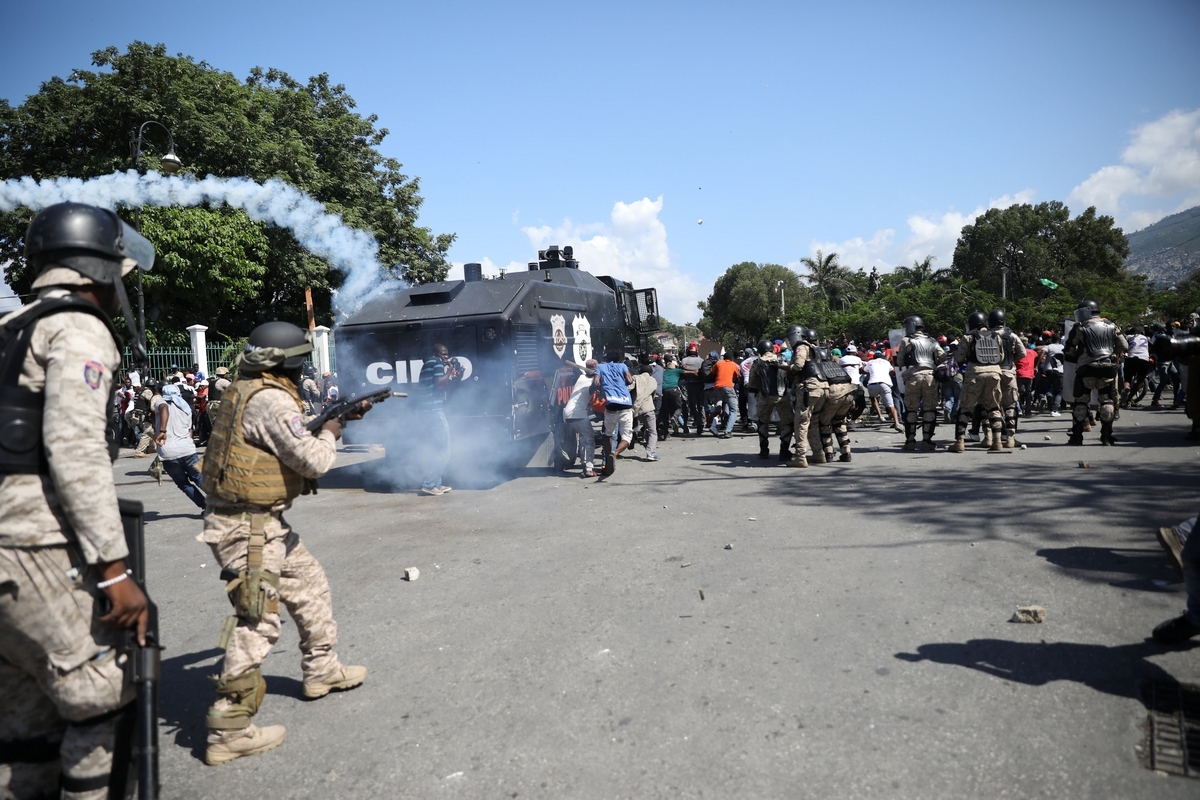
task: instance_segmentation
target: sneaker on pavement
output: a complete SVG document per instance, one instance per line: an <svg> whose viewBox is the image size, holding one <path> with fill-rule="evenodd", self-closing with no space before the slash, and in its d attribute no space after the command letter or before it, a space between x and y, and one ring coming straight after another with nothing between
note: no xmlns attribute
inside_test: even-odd
<svg viewBox="0 0 1200 800"><path fill-rule="evenodd" d="M367 676L367 668L362 666L341 666L335 673L325 678L313 681L305 681L303 685L303 694L306 699L317 699L323 697L333 691L343 691L352 689L362 684Z"/></svg>
<svg viewBox="0 0 1200 800"><path fill-rule="evenodd" d="M205 755L205 762L212 766L219 765L238 758L268 751L282 744L286 736L286 728L280 724L260 728L252 724L247 728L236 731L211 731Z"/></svg>
<svg viewBox="0 0 1200 800"><path fill-rule="evenodd" d="M425 487L423 486L419 493L423 495L432 496L439 496L445 494L447 490L442 487Z"/></svg>
<svg viewBox="0 0 1200 800"><path fill-rule="evenodd" d="M1049 416L1055 417L1059 417L1061 416L1061 412L1055 411L1051 411Z"/></svg>
<svg viewBox="0 0 1200 800"><path fill-rule="evenodd" d="M643 460L649 462L656 462L660 460L657 454L647 454Z"/></svg>

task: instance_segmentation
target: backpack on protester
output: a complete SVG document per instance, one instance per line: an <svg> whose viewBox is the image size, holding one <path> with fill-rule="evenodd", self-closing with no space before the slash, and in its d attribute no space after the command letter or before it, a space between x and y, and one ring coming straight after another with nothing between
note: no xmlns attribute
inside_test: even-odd
<svg viewBox="0 0 1200 800"><path fill-rule="evenodd" d="M959 371L959 367L956 361L952 358L947 358L943 363L935 367L934 372L935 380L941 383L949 382L957 376Z"/></svg>

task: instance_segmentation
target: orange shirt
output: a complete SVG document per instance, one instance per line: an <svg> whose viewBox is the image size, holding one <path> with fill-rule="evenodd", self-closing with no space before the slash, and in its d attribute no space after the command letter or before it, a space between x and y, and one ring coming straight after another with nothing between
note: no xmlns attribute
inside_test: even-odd
<svg viewBox="0 0 1200 800"><path fill-rule="evenodd" d="M735 376L740 372L740 366L736 361L726 360L721 360L714 365L711 371L715 379L714 384L715 388L733 388Z"/></svg>

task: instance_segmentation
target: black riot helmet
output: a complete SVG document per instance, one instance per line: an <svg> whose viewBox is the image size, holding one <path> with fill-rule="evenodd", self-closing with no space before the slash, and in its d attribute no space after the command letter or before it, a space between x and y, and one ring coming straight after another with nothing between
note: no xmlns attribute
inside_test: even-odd
<svg viewBox="0 0 1200 800"><path fill-rule="evenodd" d="M152 268L155 256L153 245L110 210L79 203L65 202L46 207L35 216L28 227L25 239L25 255L30 264L39 270L51 264L68 268L101 285L114 285L119 282L127 258L145 272Z"/></svg>
<svg viewBox="0 0 1200 800"><path fill-rule="evenodd" d="M989 329L997 330L1006 326L1006 314L1004 310L997 308L990 311L987 318L987 325Z"/></svg>
<svg viewBox="0 0 1200 800"><path fill-rule="evenodd" d="M762 355L773 350L772 344L769 340L763 339L757 343L757 354Z"/></svg>
<svg viewBox="0 0 1200 800"><path fill-rule="evenodd" d="M915 315L910 315L905 321L903 326L905 335L912 336L918 331L924 330L925 324L922 317Z"/></svg>
<svg viewBox="0 0 1200 800"><path fill-rule="evenodd" d="M286 371L299 370L305 363L307 355L314 350L310 333L291 323L280 321L274 321L259 325L251 332L242 355L243 370L254 372L279 369Z"/></svg>
<svg viewBox="0 0 1200 800"><path fill-rule="evenodd" d="M966 324L966 330L968 333L976 330L984 326L986 319L984 315L981 311L974 311L967 317Z"/></svg>
<svg viewBox="0 0 1200 800"><path fill-rule="evenodd" d="M817 344L819 337L818 333L815 329L807 328L804 334L804 340L811 344Z"/></svg>
<svg viewBox="0 0 1200 800"><path fill-rule="evenodd" d="M1076 323L1083 323L1094 317L1100 316L1100 310L1097 302L1090 299L1085 299L1078 304L1074 314Z"/></svg>
<svg viewBox="0 0 1200 800"><path fill-rule="evenodd" d="M791 325L785 333L784 338L790 348L794 348L800 341L804 339L807 330L802 325Z"/></svg>

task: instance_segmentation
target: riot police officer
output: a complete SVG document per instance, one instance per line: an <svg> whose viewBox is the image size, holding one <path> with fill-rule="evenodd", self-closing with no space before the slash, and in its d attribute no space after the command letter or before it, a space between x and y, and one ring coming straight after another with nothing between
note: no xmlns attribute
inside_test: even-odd
<svg viewBox="0 0 1200 800"><path fill-rule="evenodd" d="M127 549L110 467L118 444L113 429L105 436L113 380L122 360L116 334L107 316L119 303L132 334L132 316L121 278L135 266L149 270L155 257L152 245L109 210L76 203L58 203L36 214L25 236L25 256L39 274L31 287L38 292L36 301L5 317L0 348L0 620L0 752L8 769L0 773L0 796L51 797L86 798L106 798L113 765L116 726L133 694L128 679L122 629L135 628L140 645L145 643L148 601L126 568ZM104 597L112 606L105 615L98 612Z"/></svg>
<svg viewBox="0 0 1200 800"><path fill-rule="evenodd" d="M747 385L748 391L756 396L759 446L759 458L765 460L770 459L770 441L769 430L772 413L778 410L779 421L778 428L781 455L787 451L792 437L792 412L786 400L786 369L773 349L770 342L764 339L757 343L757 357L751 365Z"/></svg>
<svg viewBox="0 0 1200 800"><path fill-rule="evenodd" d="M1019 336L1006 325L1006 314L1003 309L995 308L988 313L988 329L996 332L1000 339L1002 350L1002 359L1000 365L1000 400L1002 419L1003 447L1011 449L1016 446L1015 438L1019 416L1019 390L1015 363L1026 357L1026 349Z"/></svg>
<svg viewBox="0 0 1200 800"><path fill-rule="evenodd" d="M1082 445L1084 427L1087 423L1089 401L1092 389L1096 390L1099 398L1098 417L1101 423L1101 443L1106 446L1115 444L1116 440L1112 433L1117 405L1116 382L1119 356L1128 350L1128 342L1114 324L1100 316L1098 304L1093 300L1085 300L1079 303L1075 312L1075 323L1064 345L1064 359L1076 364L1072 409L1073 425L1067 443L1071 445Z"/></svg>
<svg viewBox="0 0 1200 800"><path fill-rule="evenodd" d="M956 423L955 443L948 448L950 452L961 453L965 451L965 433L976 405L981 406L992 431L990 451L1002 451L1002 421L1000 409L1000 365L1003 359L1003 349L998 334L985 326L986 319L981 311L975 311L967 317L965 334L961 337L955 356L956 360L966 367L959 413Z"/></svg>
<svg viewBox="0 0 1200 800"><path fill-rule="evenodd" d="M923 439L922 449L928 451L937 450L933 439L940 402L940 390L933 370L945 360L938 341L924 332L925 325L921 316L913 315L906 319L904 325L905 335L897 352L896 367L904 369L905 393L904 397L905 413L904 423L906 440L903 449L911 451L916 449L916 432L919 421L922 425Z"/></svg>
<svg viewBox="0 0 1200 800"><path fill-rule="evenodd" d="M266 692L260 666L280 635L280 602L286 606L300 633L304 696L311 699L362 685L368 672L364 666L342 666L335 652L336 630L327 578L322 568L281 515L295 498L315 488L315 480L333 466L341 425L335 420L327 421L315 437L306 430L299 386L305 356L313 350L310 335L288 322L268 322L254 329L240 358L237 379L225 389L204 460L203 485L209 499L199 540L211 546L235 612L224 626L219 643L227 651L216 684L217 700L207 713L208 741L205 759L211 766L278 747L286 735L283 726L258 727L251 723Z"/></svg>
<svg viewBox="0 0 1200 800"><path fill-rule="evenodd" d="M832 433L832 420L835 412L840 410L838 403L849 396L849 391L835 395L831 390L831 379L837 379L839 383L849 384L849 377L843 369L832 360L828 351L818 346L818 334L814 329L793 325L786 332L785 337L793 352L789 370L794 412L795 455L787 465L802 468L810 465L805 450L811 445L813 463L825 463L833 459L832 438L827 452L821 434L822 417ZM850 409L846 407L841 414L843 428L845 415ZM817 424L815 429L811 426L815 418ZM849 452L847 443L845 453Z"/></svg>

